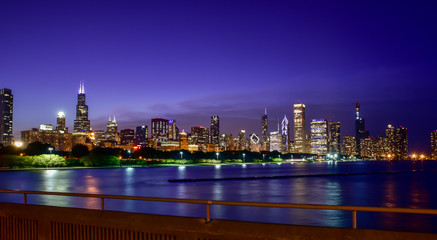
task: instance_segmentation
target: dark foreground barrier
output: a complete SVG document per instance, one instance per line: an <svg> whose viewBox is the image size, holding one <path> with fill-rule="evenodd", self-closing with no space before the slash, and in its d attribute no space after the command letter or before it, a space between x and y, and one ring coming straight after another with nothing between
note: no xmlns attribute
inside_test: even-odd
<svg viewBox="0 0 437 240"><path fill-rule="evenodd" d="M67 193L5 190L0 190L0 192L17 193L23 193L24 204L0 203L0 239L35 239L66 239L70 240L81 239L122 239L137 240L141 239L156 240L193 239L203 240L224 239L377 239L385 240L396 239L437 239L437 234L416 233L360 229L356 229L356 211L392 212L436 214L437 210L427 209L379 208L368 207L312 205L266 203L235 202L177 199L155 198L124 196ZM316 209L330 209L352 211L354 217L353 228L336 228L258 223L211 219L209 212L210 205L221 205L250 206ZM121 199L155 201L172 202L186 202L206 205L206 218L194 218L108 211L104 209L104 199ZM27 194L35 194L92 197L101 199L101 210L96 210L60 207L44 206L27 204Z"/></svg>

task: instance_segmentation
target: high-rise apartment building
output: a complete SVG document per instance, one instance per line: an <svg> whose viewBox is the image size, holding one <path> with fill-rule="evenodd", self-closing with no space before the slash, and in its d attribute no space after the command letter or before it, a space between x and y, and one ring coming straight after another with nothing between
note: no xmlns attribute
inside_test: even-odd
<svg viewBox="0 0 437 240"><path fill-rule="evenodd" d="M13 97L11 89L4 88L0 90L0 144L4 145L5 146L11 145L13 141L12 129L13 125Z"/></svg>
<svg viewBox="0 0 437 240"><path fill-rule="evenodd" d="M361 157L365 157L369 158L376 159L377 155L377 141L375 138L371 137L366 137L368 138L365 138L360 141L361 151Z"/></svg>
<svg viewBox="0 0 437 240"><path fill-rule="evenodd" d="M148 140L148 126L146 125L141 125L143 126L138 126L136 127L135 138L135 144L140 145L141 147L145 147L149 144L147 144Z"/></svg>
<svg viewBox="0 0 437 240"><path fill-rule="evenodd" d="M297 153L306 153L306 143L305 122L305 105L300 103L298 104L294 104L294 151Z"/></svg>
<svg viewBox="0 0 437 240"><path fill-rule="evenodd" d="M90 122L88 119L88 107L86 104L86 98L84 85L84 81L81 81L79 90L77 103L76 108L76 119L74 122L74 133L77 134L87 134L90 130Z"/></svg>
<svg viewBox="0 0 437 240"><path fill-rule="evenodd" d="M313 119L311 122L311 153L313 154L322 155L326 155L328 151L328 125L327 120L323 119Z"/></svg>
<svg viewBox="0 0 437 240"><path fill-rule="evenodd" d="M395 129L395 142L396 146L395 155L396 156L395 158L399 160L403 160L408 159L408 145L407 128L402 126L399 127Z"/></svg>
<svg viewBox="0 0 437 240"><path fill-rule="evenodd" d="M343 137L343 141L342 154L343 154L347 156L353 156L357 155L356 142L356 141L355 137L351 136L345 136Z"/></svg>
<svg viewBox="0 0 437 240"><path fill-rule="evenodd" d="M270 145L268 129L268 122L267 111L265 107L265 114L263 115L261 119L262 125L261 133L263 148L264 151L269 151L270 149Z"/></svg>
<svg viewBox="0 0 437 240"><path fill-rule="evenodd" d="M259 152L260 150L260 139L257 134L253 133L252 133L249 138L250 142L250 151L255 152Z"/></svg>
<svg viewBox="0 0 437 240"><path fill-rule="evenodd" d="M431 145L431 159L436 160L437 158L437 130L435 130L431 132L430 137L431 142L430 147Z"/></svg>
<svg viewBox="0 0 437 240"><path fill-rule="evenodd" d="M220 131L219 116L215 115L217 116L211 116L211 120L210 135L211 139L210 143L213 144L217 147L219 146L220 140Z"/></svg>
<svg viewBox="0 0 437 240"><path fill-rule="evenodd" d="M365 130L365 124L364 120L360 115L360 103L358 102L356 103L355 104L355 137L358 154L360 154L360 143L362 139L369 137L369 132Z"/></svg>
<svg viewBox="0 0 437 240"><path fill-rule="evenodd" d="M337 153L337 154L341 153L341 137L340 126L340 122L330 122L329 125L329 153Z"/></svg>
<svg viewBox="0 0 437 240"><path fill-rule="evenodd" d="M169 120L160 118L153 118L155 119L151 119L151 136L152 140L156 143L161 142L165 142L169 140Z"/></svg>
<svg viewBox="0 0 437 240"><path fill-rule="evenodd" d="M396 145L395 142L395 129L393 125L389 124L386 129L386 138L385 145L384 150L385 148L385 154L388 158L392 158L394 156L395 152Z"/></svg>

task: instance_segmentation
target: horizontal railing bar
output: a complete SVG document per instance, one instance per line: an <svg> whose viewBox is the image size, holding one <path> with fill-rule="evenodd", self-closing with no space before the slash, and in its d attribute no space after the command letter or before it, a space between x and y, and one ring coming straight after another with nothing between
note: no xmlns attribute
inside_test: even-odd
<svg viewBox="0 0 437 240"><path fill-rule="evenodd" d="M322 205L314 204L302 204L280 203L249 202L226 201L212 200L183 199L173 198L146 197L134 196L112 195L98 194L76 193L54 192L35 191L15 190L0 190L0 193L34 194L37 195L51 195L62 196L83 197L97 198L112 199L135 200L145 201L168 202L186 203L195 204L225 205L232 206L266 207L303 209L334 210L347 211L376 212L387 213L398 213L421 214L433 214L437 215L437 209L429 209L395 208L377 207L355 206Z"/></svg>

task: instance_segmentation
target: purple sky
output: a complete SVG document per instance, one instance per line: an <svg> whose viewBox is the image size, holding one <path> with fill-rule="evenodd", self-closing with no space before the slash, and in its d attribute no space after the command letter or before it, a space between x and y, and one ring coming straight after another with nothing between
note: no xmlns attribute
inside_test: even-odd
<svg viewBox="0 0 437 240"><path fill-rule="evenodd" d="M361 102L363 118L372 137L382 133L389 123L408 127L410 151L429 151L429 132L437 128L437 13L437 1L369 1L358 3L354 1L317 2L265 1L12 1L7 0L0 3L0 87L12 88L14 96L14 135L20 139L20 132L45 123L55 124L57 111L65 111L68 125L72 130L79 82L84 79L92 129L105 129L108 116L116 115L120 130L146 124L154 117L174 118L181 129L189 129L195 125L210 125L210 116L219 114L221 123L221 132L236 135L240 128L259 134L264 107L268 108L270 132L276 128L276 122L285 114L292 121L292 105L300 101L307 105L307 127L312 117L342 122L342 135L354 135L354 102Z"/></svg>

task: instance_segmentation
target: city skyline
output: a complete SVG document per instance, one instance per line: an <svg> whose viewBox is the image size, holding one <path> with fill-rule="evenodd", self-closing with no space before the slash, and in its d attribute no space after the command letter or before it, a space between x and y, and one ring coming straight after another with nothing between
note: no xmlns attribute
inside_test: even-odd
<svg viewBox="0 0 437 240"><path fill-rule="evenodd" d="M361 102L361 117L366 120L366 130L374 137L384 133L388 124L407 127L411 151L429 152L429 133L437 128L435 121L437 117L435 90L437 75L435 54L437 50L436 17L433 11L435 3L406 2L393 4L387 3L322 3L317 4L280 2L269 4L257 1L219 2L155 3L115 3L97 4L77 2L73 4L50 2L39 3L33 2L25 6L10 2L1 2L0 21L5 37L0 45L0 76L2 87L12 89L14 96L14 137L19 138L20 132L47 123L55 124L57 112L65 112L67 128L73 129L78 81L85 80L90 119L93 130L105 130L108 116L116 116L120 130L149 124L152 118L176 119L180 129L188 131L194 126L210 126L210 116L220 115L220 132L236 134L245 128L247 137L253 132L261 136L261 117L266 106L269 114L269 129L276 129L276 122L286 116L292 122L293 104L301 102L306 105L306 132L312 119L326 119L330 122L341 122L342 136L355 136L354 103Z"/></svg>

